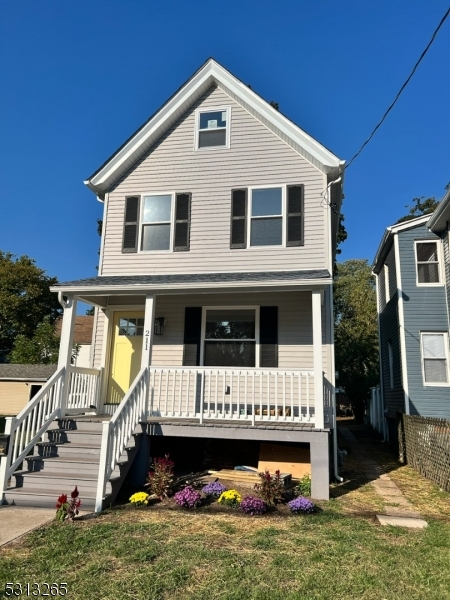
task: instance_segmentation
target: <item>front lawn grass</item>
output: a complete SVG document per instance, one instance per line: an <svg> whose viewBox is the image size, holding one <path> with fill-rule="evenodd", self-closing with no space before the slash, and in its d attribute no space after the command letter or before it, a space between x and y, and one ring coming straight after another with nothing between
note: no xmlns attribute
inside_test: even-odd
<svg viewBox="0 0 450 600"><path fill-rule="evenodd" d="M232 509L225 513L209 513L205 510L189 511L123 507L106 512L98 517L65 524L53 524L35 531L17 544L4 547L0 552L0 582L68 582L68 599L223 600L367 600L424 600L444 600L450 597L450 522L432 521L424 531L380 527L373 518L343 514L337 500L322 504L323 511L313 515L291 516L276 514L249 518Z"/></svg>

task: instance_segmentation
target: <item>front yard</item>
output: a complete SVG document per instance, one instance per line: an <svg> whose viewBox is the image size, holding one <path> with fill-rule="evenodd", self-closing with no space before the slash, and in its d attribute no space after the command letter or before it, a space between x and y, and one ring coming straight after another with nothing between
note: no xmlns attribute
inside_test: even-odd
<svg viewBox="0 0 450 600"><path fill-rule="evenodd" d="M74 523L52 524L36 531L17 543L2 548L0 555L0 582L68 582L68 599L216 600L384 600L450 600L450 495L442 492L407 466L399 466L387 448L363 435L362 440L374 447L368 448L430 525L424 530L384 528L377 524L375 513L380 510L380 501L373 488L359 473L356 456L348 455L343 472L347 482L332 488L333 500L320 503L321 512L311 515L290 515L285 509L258 517L247 516L234 509L207 506L192 510L182 510L169 501L154 506L134 508L126 504L92 518L85 518Z"/></svg>

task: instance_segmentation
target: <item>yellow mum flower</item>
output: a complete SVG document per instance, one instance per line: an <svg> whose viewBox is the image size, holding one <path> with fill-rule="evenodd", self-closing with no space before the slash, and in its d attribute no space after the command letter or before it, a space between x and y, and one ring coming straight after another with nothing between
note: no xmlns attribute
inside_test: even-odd
<svg viewBox="0 0 450 600"><path fill-rule="evenodd" d="M137 492L130 497L129 500L132 504L139 505L146 505L148 504L149 496L147 493L143 492Z"/></svg>
<svg viewBox="0 0 450 600"><path fill-rule="evenodd" d="M219 497L218 502L229 506L236 506L240 504L242 500L241 494L237 490L228 490L223 492Z"/></svg>

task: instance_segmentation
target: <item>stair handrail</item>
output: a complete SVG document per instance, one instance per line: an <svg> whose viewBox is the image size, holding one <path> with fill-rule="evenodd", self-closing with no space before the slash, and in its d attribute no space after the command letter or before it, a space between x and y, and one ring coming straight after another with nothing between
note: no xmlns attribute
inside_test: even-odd
<svg viewBox="0 0 450 600"><path fill-rule="evenodd" d="M102 508L106 485L118 463L139 423L146 417L148 409L148 397L149 367L143 367L140 371L110 420L103 423L98 482L96 498L95 511L100 512Z"/></svg>
<svg viewBox="0 0 450 600"><path fill-rule="evenodd" d="M0 469L0 494L4 494L9 478L35 445L39 441L54 419L61 416L62 402L62 389L65 382L65 366L58 369L16 417L12 417L8 424L9 442L7 456L1 458Z"/></svg>

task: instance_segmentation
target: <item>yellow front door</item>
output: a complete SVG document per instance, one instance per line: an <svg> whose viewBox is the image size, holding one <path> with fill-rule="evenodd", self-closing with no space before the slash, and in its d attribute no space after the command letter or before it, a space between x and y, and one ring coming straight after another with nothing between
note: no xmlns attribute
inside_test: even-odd
<svg viewBox="0 0 450 600"><path fill-rule="evenodd" d="M111 404L116 404L120 403L136 377L140 371L143 337L144 313L140 312L115 312L114 317L110 367L108 386L108 391L106 403Z"/></svg>

